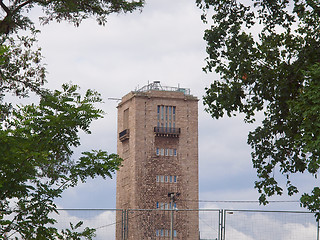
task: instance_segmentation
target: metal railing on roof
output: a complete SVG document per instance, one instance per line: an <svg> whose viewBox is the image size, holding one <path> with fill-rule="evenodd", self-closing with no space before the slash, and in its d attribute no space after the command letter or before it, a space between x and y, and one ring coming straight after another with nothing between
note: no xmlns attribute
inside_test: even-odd
<svg viewBox="0 0 320 240"><path fill-rule="evenodd" d="M190 95L190 89L188 88L173 87L167 86L162 86L160 83L160 81L154 81L153 83L149 83L149 84L141 88L134 90L137 92L146 92L151 90L162 91L167 91L182 92L186 95Z"/></svg>

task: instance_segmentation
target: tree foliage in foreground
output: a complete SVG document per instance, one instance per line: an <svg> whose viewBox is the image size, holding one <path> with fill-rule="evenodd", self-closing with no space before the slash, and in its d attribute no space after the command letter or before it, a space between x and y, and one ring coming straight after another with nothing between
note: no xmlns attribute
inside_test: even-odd
<svg viewBox="0 0 320 240"><path fill-rule="evenodd" d="M60 198L64 190L75 186L80 182L85 182L88 178L103 177L111 177L111 174L117 170L121 163L121 159L115 154L108 154L104 151L98 150L83 152L79 159L73 159L73 150L80 145L79 130L90 134L89 128L92 121L103 117L103 112L94 106L101 101L100 95L95 91L87 90L84 96L79 95L77 86L69 85L64 85L62 90L51 91L43 87L45 80L46 73L40 49L35 46L37 30L30 29L31 36L15 34L1 36L0 55L0 207L0 239L91 239L95 234L95 230L82 226L82 222L71 224L69 229L57 229L55 224L57 223L57 207L54 202L55 198ZM31 91L40 98L40 102L22 106L16 106L12 103L7 101L6 97L11 94L20 98L28 97Z"/></svg>
<svg viewBox="0 0 320 240"><path fill-rule="evenodd" d="M37 42L36 36L39 32L31 28L31 33L27 35L11 34L10 36L6 35L1 35L0 38L1 47L2 51L0 51L0 97L2 97L6 94L11 94L20 98L29 96L29 93L33 92L36 94L41 94L42 88L46 80L46 72L45 65L43 62L43 58L40 48L36 46Z"/></svg>
<svg viewBox="0 0 320 240"><path fill-rule="evenodd" d="M105 24L107 20L107 16L112 13L131 12L142 7L145 1L141 0L134 1L120 0L58 0L60 1L52 0L24 0L6 1L0 0L0 12L2 13L0 19L0 34L7 34L19 29L28 29L34 25L28 14L35 7L41 8L44 16L39 16L42 23L48 23L54 20L59 22L62 21L67 21L72 23L77 27L84 19L91 18L95 18L99 24Z"/></svg>
<svg viewBox="0 0 320 240"><path fill-rule="evenodd" d="M50 213L57 213L54 199L60 197L62 192L68 188L76 186L79 181L85 182L87 178L93 178L100 176L104 178L109 177L117 170L121 162L117 155L107 153L101 150L88 152L83 152L81 157L77 160L72 159L73 149L80 145L79 130L90 133L89 127L92 120L102 117L103 112L92 105L101 101L99 94L89 89L83 97L77 92L77 86L69 85L63 85L63 90L51 92L47 90L41 97L40 103L23 106L14 109L10 117L1 122L0 135L0 149L1 155L0 178L0 236L15 237L19 239L80 239L78 238L66 238L66 236L77 236L72 230L61 232L52 226L57 222ZM78 233L78 237L83 235L90 239L95 231L85 228L84 232ZM73 226L73 231L82 224Z"/></svg>
<svg viewBox="0 0 320 240"><path fill-rule="evenodd" d="M289 195L298 194L298 189L291 180L290 175L297 173L311 173L316 179L320 165L320 20L320 2L315 0L278 0L274 1L262 0L240 1L230 0L197 0L197 4L203 11L203 20L212 26L205 31L204 38L207 42L206 72L215 71L221 75L221 80L216 80L207 88L204 103L208 112L214 118L221 118L226 114L231 117L237 113L243 113L245 122L252 123L255 119L255 115L259 110L264 112L263 124L248 134L248 143L253 148L252 157L253 165L256 170L259 180L254 183L260 194L260 202L266 204L269 196L283 194L285 187ZM312 211L320 211L320 188L316 185L311 193L304 193L301 198L301 204ZM277 170L286 177L286 185L282 186L276 176Z"/></svg>
<svg viewBox="0 0 320 240"><path fill-rule="evenodd" d="M38 17L43 25L52 21L67 21L77 26L86 18L95 18L99 24L105 24L110 13L131 12L143 6L144 0L133 1L119 0L91 0L87 1L71 0L24 0L8 1L0 0L0 129L0 239L92 239L95 230L82 226L82 222L71 224L69 229L58 230L55 225L57 221L54 214L58 212L54 200L60 197L64 190L75 186L80 182L84 182L89 178L101 177L106 178L118 169L122 160L115 154L108 154L104 151L98 150L83 152L81 157L73 160L73 150L80 145L79 131L90 133L89 127L92 121L102 117L103 112L95 107L95 103L101 102L100 96L97 92L89 90L82 97L78 92L77 86L69 85L64 85L62 90L51 91L43 87L46 80L46 71L40 48L36 46L38 33L30 17L32 9L36 15L42 9L43 15ZM34 94L40 98L40 102L23 106L16 106L5 98L10 95L22 98L28 97L30 93Z"/></svg>

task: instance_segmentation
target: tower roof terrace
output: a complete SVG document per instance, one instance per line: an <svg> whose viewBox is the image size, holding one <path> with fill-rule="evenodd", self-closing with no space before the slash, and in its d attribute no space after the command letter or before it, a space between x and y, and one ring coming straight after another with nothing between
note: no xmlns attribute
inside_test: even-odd
<svg viewBox="0 0 320 240"><path fill-rule="evenodd" d="M141 88L136 89L135 92L147 92L152 90L159 91L166 91L179 92L183 92L185 96L186 95L190 95L190 89L188 88L181 88L178 86L179 87L162 86L160 83L160 81L155 81L153 82L148 84Z"/></svg>

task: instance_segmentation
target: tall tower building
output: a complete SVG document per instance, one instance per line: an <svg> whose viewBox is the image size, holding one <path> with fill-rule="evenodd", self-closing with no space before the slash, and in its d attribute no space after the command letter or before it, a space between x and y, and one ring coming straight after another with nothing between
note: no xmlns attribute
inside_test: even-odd
<svg viewBox="0 0 320 240"><path fill-rule="evenodd" d="M199 239L198 211L193 211L198 209L198 99L190 94L190 90L185 88L163 87L156 81L136 91L131 92L124 96L118 106L118 136L117 149L118 153L123 160L123 165L117 173L117 188L116 201L117 209L132 209L124 215L119 212L117 216L117 223L116 240L168 239L195 240Z"/></svg>

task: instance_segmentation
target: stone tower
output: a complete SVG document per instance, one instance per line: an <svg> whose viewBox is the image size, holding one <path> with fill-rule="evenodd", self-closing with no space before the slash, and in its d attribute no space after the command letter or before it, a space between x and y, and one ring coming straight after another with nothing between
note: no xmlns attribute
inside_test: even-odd
<svg viewBox="0 0 320 240"><path fill-rule="evenodd" d="M123 160L123 165L117 173L117 188L116 201L117 209L129 210L124 214L122 210L117 213L117 219L116 240L168 239L195 240L199 239L198 211L193 211L198 209L198 99L190 94L190 90L183 88L165 87L161 86L158 80L136 91L131 92L124 96L118 106L118 133L117 152Z"/></svg>

